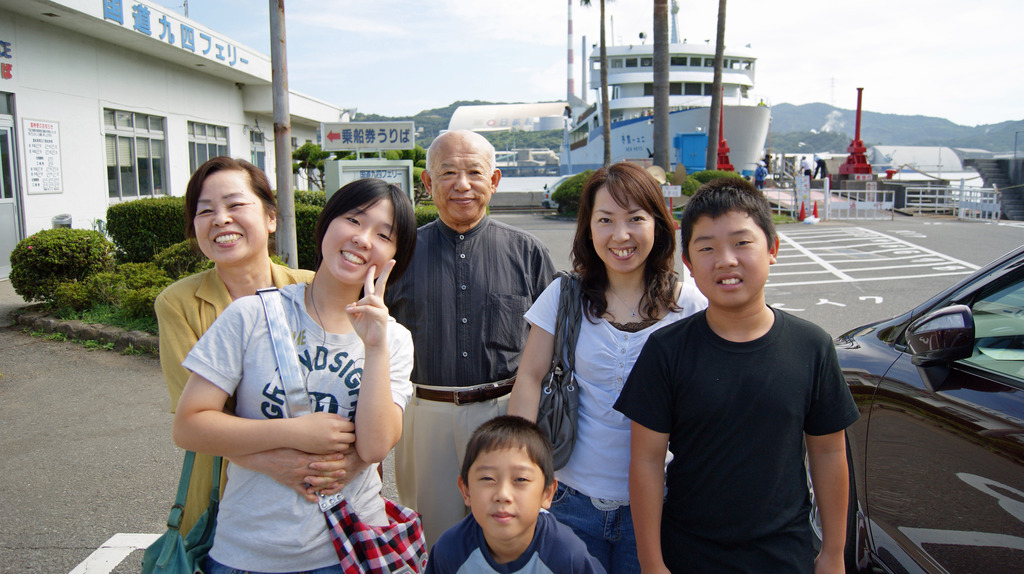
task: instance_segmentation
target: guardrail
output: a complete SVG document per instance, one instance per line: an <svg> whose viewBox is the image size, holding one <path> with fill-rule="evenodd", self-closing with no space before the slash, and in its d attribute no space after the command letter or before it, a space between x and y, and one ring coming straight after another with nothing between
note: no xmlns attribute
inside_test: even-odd
<svg viewBox="0 0 1024 574"><path fill-rule="evenodd" d="M954 215L962 220L998 221L1001 213L1000 193L996 189L983 188L943 186L927 186L925 187L906 187L905 209L920 214L924 213Z"/></svg>

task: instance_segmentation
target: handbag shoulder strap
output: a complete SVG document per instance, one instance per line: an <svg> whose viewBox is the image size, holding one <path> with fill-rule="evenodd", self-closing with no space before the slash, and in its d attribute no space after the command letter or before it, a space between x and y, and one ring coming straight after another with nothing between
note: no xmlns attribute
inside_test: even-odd
<svg viewBox="0 0 1024 574"><path fill-rule="evenodd" d="M182 521L196 453L192 451L186 451L179 480L175 501L168 518L167 527L174 529L179 529ZM220 494L220 484L222 457L214 457L213 472L213 485L210 496L212 501L219 502Z"/></svg>
<svg viewBox="0 0 1024 574"><path fill-rule="evenodd" d="M276 288L265 288L257 290L265 311L272 344L285 397L285 413L289 418L311 413L308 394L300 374L298 361L295 349L287 327L280 291Z"/></svg>
<svg viewBox="0 0 1024 574"><path fill-rule="evenodd" d="M582 303L580 279L577 274L563 271L556 274L561 280L561 284L556 321L555 338L555 351L552 358L552 369L556 368L561 363L566 371L574 370L576 343L578 339L582 320Z"/></svg>
<svg viewBox="0 0 1024 574"><path fill-rule="evenodd" d="M306 387L301 377L296 350L287 328L281 294L277 288L265 288L257 290L263 304L267 319L272 344L285 396L285 415L290 418L312 413ZM341 502L344 498L343 492L339 492L330 496L320 494L318 502L321 509L326 512Z"/></svg>

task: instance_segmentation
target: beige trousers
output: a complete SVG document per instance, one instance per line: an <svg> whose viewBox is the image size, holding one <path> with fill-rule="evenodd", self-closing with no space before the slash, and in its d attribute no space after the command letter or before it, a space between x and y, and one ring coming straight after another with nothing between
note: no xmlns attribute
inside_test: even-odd
<svg viewBox="0 0 1024 574"><path fill-rule="evenodd" d="M468 441L473 431L483 423L497 416L506 414L510 395L486 401L464 405L420 399L414 395L404 410L402 435L395 449L395 463L396 483L400 503L414 509L422 515L424 531L428 549L432 546L443 532L457 523L469 513L458 489L457 482Z"/></svg>

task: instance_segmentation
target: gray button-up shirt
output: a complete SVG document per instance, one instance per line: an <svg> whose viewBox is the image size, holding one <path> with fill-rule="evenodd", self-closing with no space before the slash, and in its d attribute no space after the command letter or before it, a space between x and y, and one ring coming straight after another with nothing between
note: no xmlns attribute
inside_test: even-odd
<svg viewBox="0 0 1024 574"><path fill-rule="evenodd" d="M524 314L552 279L555 270L547 249L536 237L515 227L485 217L475 228L460 234L437 220L418 229L415 257L401 279L386 289L385 298L390 314L411 331L416 349L412 378L414 383L441 386L471 386L508 378L516 373L529 330Z"/></svg>

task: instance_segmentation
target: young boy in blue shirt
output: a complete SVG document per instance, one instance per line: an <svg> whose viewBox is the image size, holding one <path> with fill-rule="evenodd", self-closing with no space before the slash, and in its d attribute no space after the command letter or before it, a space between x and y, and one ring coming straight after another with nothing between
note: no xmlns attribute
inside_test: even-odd
<svg viewBox="0 0 1024 574"><path fill-rule="evenodd" d="M494 418L480 426L470 437L457 485L472 514L443 533L431 550L426 570L426 574L487 573L546 574L550 572L572 574L605 574L603 567L589 555L585 544L569 529L544 510L550 506L556 486L551 445L540 429L532 422L520 417L508 415Z"/></svg>
<svg viewBox="0 0 1024 574"><path fill-rule="evenodd" d="M779 244L768 202L752 184L739 178L714 180L701 187L687 205L680 221L684 262L710 304L706 310L651 334L614 407L631 419L630 498L641 566L644 572L747 572L842 573L849 487L844 430L860 416L841 373L830 337L819 327L766 305L764 291L770 266L776 262ZM822 547L816 557L809 519L810 503L804 463L805 445L822 525ZM675 455L665 472L666 449Z"/></svg>

